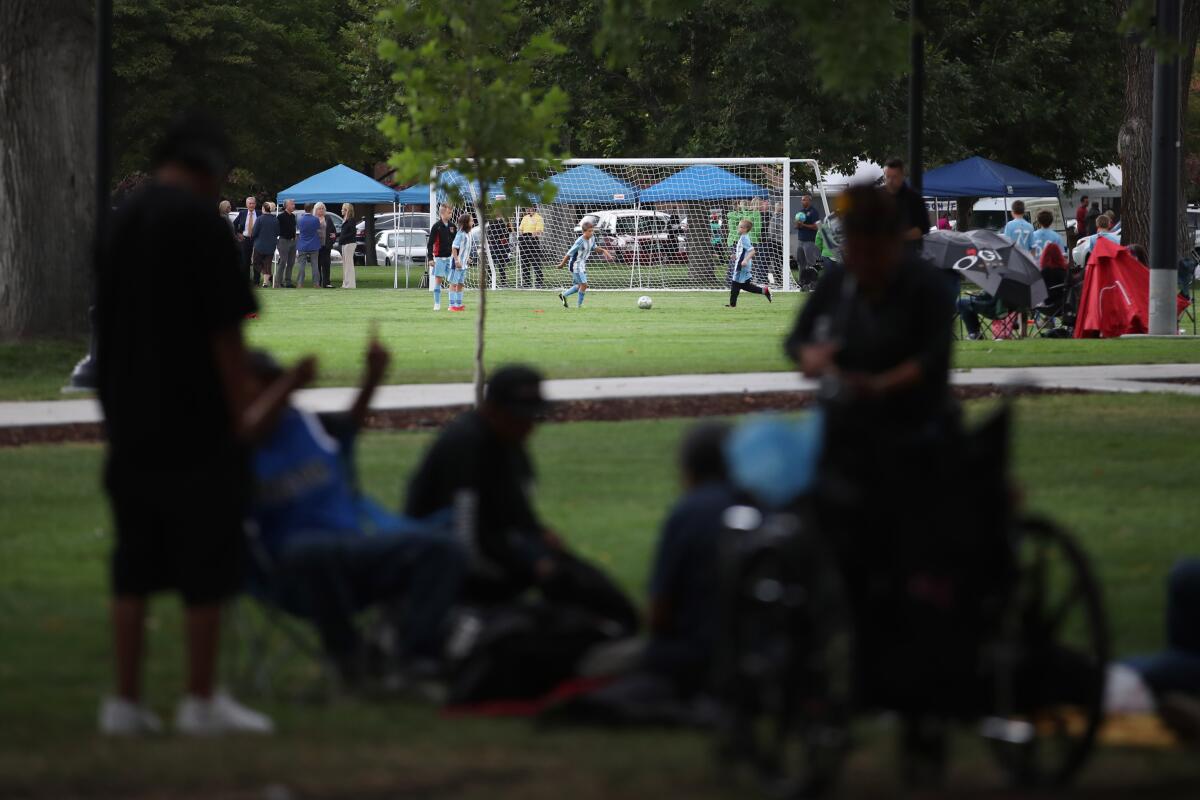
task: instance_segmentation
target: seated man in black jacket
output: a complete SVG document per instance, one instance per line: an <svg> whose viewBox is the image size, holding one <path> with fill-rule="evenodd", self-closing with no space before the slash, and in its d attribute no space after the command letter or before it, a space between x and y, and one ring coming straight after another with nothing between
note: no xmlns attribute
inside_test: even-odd
<svg viewBox="0 0 1200 800"><path fill-rule="evenodd" d="M418 520L452 508L455 530L471 555L467 599L474 602L497 603L509 602L535 586L547 600L557 605L577 606L617 625L624 634L637 629L637 612L626 596L601 571L566 551L559 539L542 524L530 503L529 492L535 474L524 445L545 405L540 392L541 375L525 366L508 366L497 370L489 381L483 406L458 417L445 428L430 449L409 483L405 514Z"/></svg>

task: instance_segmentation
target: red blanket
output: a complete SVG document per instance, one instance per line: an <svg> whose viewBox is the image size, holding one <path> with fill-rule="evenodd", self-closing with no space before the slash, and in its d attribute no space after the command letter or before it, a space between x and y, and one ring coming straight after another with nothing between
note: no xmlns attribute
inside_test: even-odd
<svg viewBox="0 0 1200 800"><path fill-rule="evenodd" d="M1135 258L1127 249L1105 238L1098 238L1089 257L1074 334L1074 338L1115 337L1126 334L1147 333L1149 320L1149 269ZM1177 314L1187 307L1188 301L1182 296L1177 296Z"/></svg>

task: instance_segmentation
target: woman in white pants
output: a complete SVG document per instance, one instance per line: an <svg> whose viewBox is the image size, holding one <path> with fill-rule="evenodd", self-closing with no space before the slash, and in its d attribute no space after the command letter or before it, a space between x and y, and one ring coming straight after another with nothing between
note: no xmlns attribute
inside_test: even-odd
<svg viewBox="0 0 1200 800"><path fill-rule="evenodd" d="M354 254L356 247L356 222L354 218L354 206L345 202L340 210L344 221L339 234L338 242L342 256L343 281L342 288L347 289L356 288L356 278L354 260Z"/></svg>

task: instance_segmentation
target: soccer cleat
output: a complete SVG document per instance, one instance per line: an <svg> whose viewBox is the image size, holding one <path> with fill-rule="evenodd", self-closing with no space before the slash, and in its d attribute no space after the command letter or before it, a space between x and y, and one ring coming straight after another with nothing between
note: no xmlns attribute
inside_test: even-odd
<svg viewBox="0 0 1200 800"><path fill-rule="evenodd" d="M564 293L560 292L558 295L558 297L562 303L564 308L569 308L568 302Z"/></svg>
<svg viewBox="0 0 1200 800"><path fill-rule="evenodd" d="M98 716L98 726L101 734L109 736L131 736L162 733L163 727L160 718L150 710L141 705L122 698L109 696L102 701Z"/></svg>
<svg viewBox="0 0 1200 800"><path fill-rule="evenodd" d="M769 286L765 285L763 287L763 293L769 303L773 302L771 290Z"/></svg>
<svg viewBox="0 0 1200 800"><path fill-rule="evenodd" d="M440 311L441 307L440 303L434 303L433 307L433 311Z"/></svg>
<svg viewBox="0 0 1200 800"><path fill-rule="evenodd" d="M274 725L269 717L243 706L224 690L217 690L210 699L205 699L188 695L180 701L175 718L175 727L178 733L191 736L217 736L230 733L270 734L274 732Z"/></svg>

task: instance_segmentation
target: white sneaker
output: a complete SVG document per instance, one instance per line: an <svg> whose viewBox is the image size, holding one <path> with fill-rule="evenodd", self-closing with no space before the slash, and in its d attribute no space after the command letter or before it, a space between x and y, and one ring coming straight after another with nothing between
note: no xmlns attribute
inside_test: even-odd
<svg viewBox="0 0 1200 800"><path fill-rule="evenodd" d="M103 699L98 714L98 728L103 735L116 736L131 736L162 733L163 727L160 718L150 710L141 705L119 697L110 696Z"/></svg>
<svg viewBox="0 0 1200 800"><path fill-rule="evenodd" d="M209 700L187 695L181 700L176 713L175 728L179 734L194 736L216 736L228 733L244 733L267 734L274 733L273 721L265 715L243 706L224 690L217 690Z"/></svg>
<svg viewBox="0 0 1200 800"><path fill-rule="evenodd" d="M433 311L440 311L441 307L440 303L435 303L433 306Z"/></svg>

